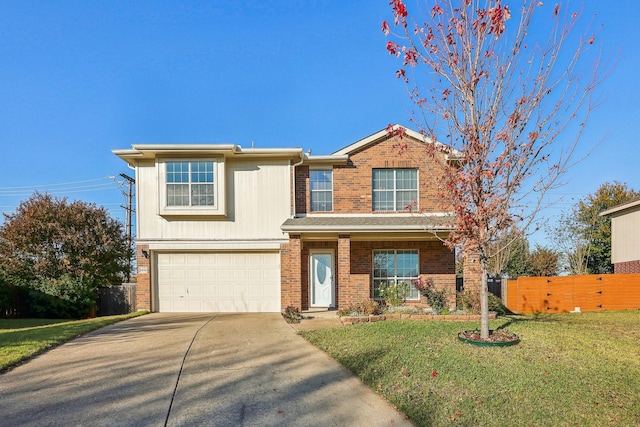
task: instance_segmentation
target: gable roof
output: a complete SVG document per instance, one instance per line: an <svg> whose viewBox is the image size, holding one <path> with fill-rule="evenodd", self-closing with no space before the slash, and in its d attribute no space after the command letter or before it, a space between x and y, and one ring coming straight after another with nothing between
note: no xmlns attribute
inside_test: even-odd
<svg viewBox="0 0 640 427"><path fill-rule="evenodd" d="M333 153L334 156L348 155L352 153L389 138L393 133L400 132L413 139L426 144L434 144L445 151L447 156L447 160L460 160L463 156L460 151L432 139L416 131L397 124L395 124L379 131L341 149Z"/></svg>

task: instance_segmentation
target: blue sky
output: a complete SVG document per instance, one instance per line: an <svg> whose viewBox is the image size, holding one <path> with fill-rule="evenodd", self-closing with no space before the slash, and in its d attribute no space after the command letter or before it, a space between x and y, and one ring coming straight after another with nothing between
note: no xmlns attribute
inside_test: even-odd
<svg viewBox="0 0 640 427"><path fill-rule="evenodd" d="M106 177L132 172L110 150L138 143L232 143L260 147L302 147L320 155L333 152L392 123L408 124L412 108L402 84L394 78L398 62L387 54L380 23L392 18L386 0L162 1L0 1L0 147L4 166L0 170L0 211L10 212L36 189L104 205L118 218L124 218L124 198L116 183ZM606 55L619 56L616 67L600 89L607 99L594 113L582 141L588 148L605 137L590 157L572 169L565 186L553 192L564 200L541 214L550 220L601 185L616 180L640 190L638 167L640 148L635 139L640 132L640 80L637 76L640 62L640 4L632 0L611 3L598 0L584 0L585 15L604 25L597 39ZM520 0L508 1L515 9Z"/></svg>

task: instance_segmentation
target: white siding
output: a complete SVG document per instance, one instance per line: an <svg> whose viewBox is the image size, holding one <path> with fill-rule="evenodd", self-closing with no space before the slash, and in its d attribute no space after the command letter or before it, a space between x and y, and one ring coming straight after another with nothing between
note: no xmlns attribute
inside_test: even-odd
<svg viewBox="0 0 640 427"><path fill-rule="evenodd" d="M618 263L630 261L640 260L640 209L629 212L616 216L612 216L612 263Z"/></svg>
<svg viewBox="0 0 640 427"><path fill-rule="evenodd" d="M159 183L156 163L151 161L139 164L137 170L137 212L138 218L137 236L139 240L185 241L190 240L228 241L284 239L279 226L289 217L291 201L289 161L285 159L265 160L258 162L227 159L225 164L226 176L225 196L227 203L227 217L164 217L159 215L159 191L165 191L158 188Z"/></svg>

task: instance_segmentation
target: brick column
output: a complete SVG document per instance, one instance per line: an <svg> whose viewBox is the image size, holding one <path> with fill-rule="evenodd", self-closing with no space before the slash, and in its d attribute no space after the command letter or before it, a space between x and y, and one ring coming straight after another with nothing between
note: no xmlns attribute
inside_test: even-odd
<svg viewBox="0 0 640 427"><path fill-rule="evenodd" d="M350 257L351 253L351 246L350 235L346 234L340 234L338 238L337 263L338 273L337 294L338 308L343 307L355 302L353 299L353 287L350 279L351 265L351 261Z"/></svg>
<svg viewBox="0 0 640 427"><path fill-rule="evenodd" d="M479 256L477 252L469 251L465 251L464 258L463 276L464 280L464 290L473 290L478 291L480 287L482 273Z"/></svg>
<svg viewBox="0 0 640 427"><path fill-rule="evenodd" d="M283 311L289 305L302 309L302 283L301 276L302 272L301 265L301 256L302 248L300 235L289 235L289 244L283 244L281 248L281 307Z"/></svg>
<svg viewBox="0 0 640 427"><path fill-rule="evenodd" d="M135 310L152 310L151 302L151 262L150 264L151 255L148 245L144 245L136 244L137 258L137 273L136 296L136 303ZM148 255L143 256L143 251Z"/></svg>

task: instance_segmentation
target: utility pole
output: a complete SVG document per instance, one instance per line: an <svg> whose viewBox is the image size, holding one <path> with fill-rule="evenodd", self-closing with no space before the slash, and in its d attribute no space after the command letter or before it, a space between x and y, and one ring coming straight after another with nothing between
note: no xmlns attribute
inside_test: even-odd
<svg viewBox="0 0 640 427"><path fill-rule="evenodd" d="M133 252L133 245L132 220L134 209L132 205L133 195L133 187L135 184L135 179L121 172L120 176L125 179L128 183L128 189L125 195L127 199L127 206L120 206L126 210L126 225L127 241L129 249L128 265L127 274L127 283L130 283Z"/></svg>

